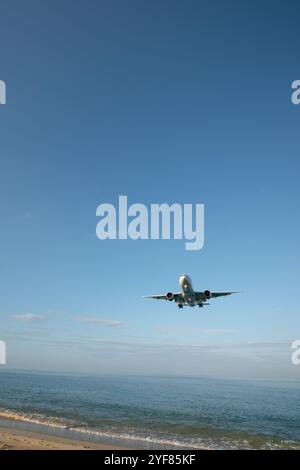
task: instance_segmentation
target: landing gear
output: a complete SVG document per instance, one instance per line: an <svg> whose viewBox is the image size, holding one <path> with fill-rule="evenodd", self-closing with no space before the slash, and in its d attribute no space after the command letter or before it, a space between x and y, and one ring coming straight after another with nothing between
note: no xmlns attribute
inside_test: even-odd
<svg viewBox="0 0 300 470"><path fill-rule="evenodd" d="M203 308L203 304L201 303L198 304L199 308Z"/></svg>
<svg viewBox="0 0 300 470"><path fill-rule="evenodd" d="M178 304L178 306L180 309L184 307L183 306L182 304Z"/></svg>

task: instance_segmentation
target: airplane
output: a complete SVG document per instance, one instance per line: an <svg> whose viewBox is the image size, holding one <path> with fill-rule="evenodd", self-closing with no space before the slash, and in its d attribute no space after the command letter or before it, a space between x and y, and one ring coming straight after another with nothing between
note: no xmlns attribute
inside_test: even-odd
<svg viewBox="0 0 300 470"><path fill-rule="evenodd" d="M191 278L188 275L184 274L179 277L179 284L182 292L176 293L168 292L165 294L160 295L156 295L144 296L144 298L151 298L151 299L175 301L178 305L179 308L183 308L185 306L195 307L197 304L201 309L205 305L210 305L207 300L218 297L230 295L239 292L212 292L208 290L201 292L194 291Z"/></svg>

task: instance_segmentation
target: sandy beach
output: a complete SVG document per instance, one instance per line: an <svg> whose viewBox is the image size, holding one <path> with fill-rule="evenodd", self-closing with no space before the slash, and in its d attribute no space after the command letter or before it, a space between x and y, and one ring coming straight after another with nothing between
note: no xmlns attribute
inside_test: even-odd
<svg viewBox="0 0 300 470"><path fill-rule="evenodd" d="M9 428L7 427L0 427L0 450L121 450L125 450L125 447L114 446L106 444L94 443L89 441L85 441L68 438L63 438L35 432Z"/></svg>

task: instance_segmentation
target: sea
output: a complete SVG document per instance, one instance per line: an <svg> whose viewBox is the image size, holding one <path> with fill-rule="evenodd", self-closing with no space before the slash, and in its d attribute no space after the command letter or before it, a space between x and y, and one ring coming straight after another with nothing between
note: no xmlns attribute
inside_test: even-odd
<svg viewBox="0 0 300 470"><path fill-rule="evenodd" d="M300 381L226 380L193 377L77 376L5 371L1 369L0 374L0 425L54 435L141 449L300 449Z"/></svg>

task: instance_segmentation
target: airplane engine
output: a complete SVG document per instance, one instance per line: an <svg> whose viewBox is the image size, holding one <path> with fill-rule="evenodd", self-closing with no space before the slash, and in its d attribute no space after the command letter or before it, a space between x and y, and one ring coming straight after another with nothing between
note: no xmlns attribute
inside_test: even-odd
<svg viewBox="0 0 300 470"><path fill-rule="evenodd" d="M172 301L174 297L173 293L172 292L168 292L166 295L166 299L170 301Z"/></svg>
<svg viewBox="0 0 300 470"><path fill-rule="evenodd" d="M209 290L205 290L204 293L204 294L206 298L206 299L210 299L211 295L211 292Z"/></svg>

